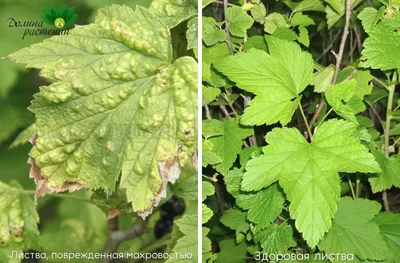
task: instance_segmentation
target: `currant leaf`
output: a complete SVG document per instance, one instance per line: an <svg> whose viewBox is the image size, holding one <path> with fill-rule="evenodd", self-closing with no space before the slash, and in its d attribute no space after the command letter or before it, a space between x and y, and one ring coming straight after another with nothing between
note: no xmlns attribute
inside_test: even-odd
<svg viewBox="0 0 400 263"><path fill-rule="evenodd" d="M386 247L382 238L379 233L379 228L377 224L372 221L382 207L379 203L365 199L356 199L354 200L348 197L343 197L338 203L338 208L332 223L332 227L318 246L319 248L327 253L350 253L355 255L362 260L382 260L386 258ZM347 261L338 259L331 262L345 262Z"/></svg>
<svg viewBox="0 0 400 263"><path fill-rule="evenodd" d="M12 251L22 252L30 249L41 250L39 243L39 232L38 228L39 216L37 213L35 205L32 199L24 193L22 187L15 181L13 181L8 185L0 181L0 211L2 211L0 217L0 258L3 262L18 263L22 260L14 256L12 259Z"/></svg>
<svg viewBox="0 0 400 263"><path fill-rule="evenodd" d="M308 143L298 129L290 128L274 129L265 137L269 145L263 148L264 153L248 162L241 186L242 191L258 191L270 185L278 180L286 195L287 199L291 202L289 209L291 218L296 220L295 224L298 231L302 233L309 246L313 249L331 226L331 221L337 209L337 202L340 196L340 180L337 172L376 172L381 170L374 159L373 155L369 153L366 147L361 144L358 138L354 135L357 128L354 124L343 120L332 119L323 123L315 132L312 143Z"/></svg>
<svg viewBox="0 0 400 263"><path fill-rule="evenodd" d="M214 63L215 68L221 72L238 85L242 89L253 93L257 95L250 103L250 107L246 108L240 122L245 125L251 125L272 124L279 121L283 125L287 124L290 120L298 104L299 95L311 81L314 65L313 59L309 53L302 51L298 44L273 37L267 37L269 54L261 50L252 49L246 53L241 53L226 58L221 61Z"/></svg>
<svg viewBox="0 0 400 263"><path fill-rule="evenodd" d="M11 59L21 63L25 63L30 67L42 69L41 75L53 82L50 86L42 87L29 109L37 116L36 125L38 136L30 153L32 166L31 174L37 183L37 196L48 193L83 188L114 190L121 171L121 187L126 188L128 201L132 203L133 210L145 218L165 195L168 182L174 182L179 177L180 169L191 157L196 150L197 84L197 64L193 58L183 56L171 64L171 42L169 29L145 8L137 7L135 11L125 6L114 5L100 10L95 23L71 30L69 36L56 36L10 55Z"/></svg>

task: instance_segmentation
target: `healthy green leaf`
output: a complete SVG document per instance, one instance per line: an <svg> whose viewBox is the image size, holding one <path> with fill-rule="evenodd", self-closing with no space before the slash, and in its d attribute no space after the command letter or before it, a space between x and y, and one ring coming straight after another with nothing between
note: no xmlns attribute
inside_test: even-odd
<svg viewBox="0 0 400 263"><path fill-rule="evenodd" d="M400 68L400 58L398 55L397 49L400 44L400 36L398 33L398 29L400 26L400 11L393 11L392 18L385 16L379 24L369 30L368 34L369 36L363 43L364 48L362 51L362 56L359 64L361 67L385 70L396 68Z"/></svg>
<svg viewBox="0 0 400 263"><path fill-rule="evenodd" d="M221 121L213 119L208 119L210 120L203 120L202 123L202 136L206 138L214 137L217 136L224 135L224 125Z"/></svg>
<svg viewBox="0 0 400 263"><path fill-rule="evenodd" d="M254 20L255 21L259 23L264 24L266 15L267 14L265 6L263 3L258 3L254 5L253 8L250 9L251 14Z"/></svg>
<svg viewBox="0 0 400 263"><path fill-rule="evenodd" d="M202 246L203 262L204 262L211 257L211 253L212 245L211 241L207 236L211 229L204 227L202 229Z"/></svg>
<svg viewBox="0 0 400 263"><path fill-rule="evenodd" d="M285 199L281 189L279 187L276 183L254 194L247 194L238 196L236 200L237 205L242 208L248 210L247 215L247 219L252 222L256 224L261 229L262 229L270 225L278 216L281 213Z"/></svg>
<svg viewBox="0 0 400 263"><path fill-rule="evenodd" d="M356 67L349 66L340 71L337 78L337 82L339 83L344 81L353 76L357 83L356 87L357 86L355 94L359 97L362 98L366 95L367 95L371 94L373 85L372 84L373 77L370 73L369 70L363 70L354 68Z"/></svg>
<svg viewBox="0 0 400 263"><path fill-rule="evenodd" d="M203 181L202 184L202 202L209 196L213 195L215 192L215 188L213 184L209 182L205 181Z"/></svg>
<svg viewBox="0 0 400 263"><path fill-rule="evenodd" d="M314 85L314 91L319 93L324 92L327 90L327 89L331 84L333 78L334 72L334 65L329 65L323 70L317 72L313 74L312 82L309 84Z"/></svg>
<svg viewBox="0 0 400 263"><path fill-rule="evenodd" d="M327 5L325 9L328 27L329 30L334 24L335 24L344 16L346 7L346 1L338 0L332 0L328 2L337 8L337 10L336 10L329 5ZM352 10L359 4L363 1L361 0L352 0L351 3Z"/></svg>
<svg viewBox="0 0 400 263"><path fill-rule="evenodd" d="M326 99L329 104L337 114L348 120L353 122L357 122L355 115L365 110L366 108L364 104L362 98L364 97L359 97L356 91L357 89L357 83L355 79L352 79L347 81L334 85L329 86L326 92Z"/></svg>
<svg viewBox="0 0 400 263"><path fill-rule="evenodd" d="M204 224L208 222L214 214L213 212L207 205L203 204L202 205L202 224Z"/></svg>
<svg viewBox="0 0 400 263"><path fill-rule="evenodd" d="M287 21L286 17L279 13L275 12L271 13L265 18L264 28L264 31L270 34L271 34L278 28L289 28L290 26Z"/></svg>
<svg viewBox="0 0 400 263"><path fill-rule="evenodd" d="M249 161L246 166L246 172L243 177L241 190L248 191L257 191L270 185L278 180L280 185L286 193L287 198L291 203L289 207L291 218L296 220L295 224L298 231L302 233L305 240L311 248L315 247L324 234L331 226L331 219L334 215L337 207L336 203L340 196L340 180L337 172L376 172L380 170L372 155L368 152L367 148L360 143L358 138L354 136L357 127L352 123L341 120L333 119L323 123L315 132L312 143L308 143L298 129L292 128L273 129L266 137L268 144L263 150L264 154Z"/></svg>
<svg viewBox="0 0 400 263"><path fill-rule="evenodd" d="M40 68L42 76L52 80L53 84L41 88L41 92L36 95L30 110L36 114L37 120L38 139L30 154L33 165L33 177L39 182L38 195L56 191L62 191L84 187L96 189L100 188L113 190L121 172L121 187L127 189L128 202L132 202L133 209L145 218L164 196L168 182L175 182L179 175L180 167L190 159L196 148L197 65L194 59L187 57L179 58L171 65L171 47L169 30L159 22L157 18L145 9L138 7L135 12L126 6L111 6L100 11L95 23L72 30L68 36L57 36L12 54L10 58L34 68Z"/></svg>
<svg viewBox="0 0 400 263"><path fill-rule="evenodd" d="M229 23L229 30L232 35L239 37L245 37L247 34L247 29L248 29L252 26L254 21L253 21L252 17L248 15L245 11L243 11L241 7L238 7L234 6L236 7L231 7L226 10L226 18L228 19Z"/></svg>
<svg viewBox="0 0 400 263"><path fill-rule="evenodd" d="M238 124L232 119L227 119L222 123L223 127L223 131L224 131L222 136L214 137L209 139L214 145L213 151L222 159L222 162L214 166L215 169L223 175L226 175L229 170L232 166L242 148L243 139L247 138L253 134L253 129L249 128L243 127Z"/></svg>
<svg viewBox="0 0 400 263"><path fill-rule="evenodd" d="M224 178L228 192L236 199L236 204L241 208L247 210L247 219L257 225L260 230L270 225L278 216L281 213L285 199L281 190L277 184L274 184L262 190L255 193L250 193L241 191L241 183L243 175L243 171L236 168L228 172Z"/></svg>
<svg viewBox="0 0 400 263"><path fill-rule="evenodd" d="M374 193L383 191L389 189L394 186L396 187L400 187L400 158L394 156L387 158L385 157L383 152L374 150L373 149L372 153L379 164L382 171L373 176L369 177L368 179L371 184L371 188Z"/></svg>
<svg viewBox="0 0 400 263"><path fill-rule="evenodd" d="M321 0L303 0L299 2L294 6L293 12L312 11L316 11L323 12L324 10L324 5L323 5Z"/></svg>
<svg viewBox="0 0 400 263"><path fill-rule="evenodd" d="M2 262L17 263L22 261L16 257L12 258L12 251L22 252L31 249L39 251L41 250L39 243L39 232L38 227L39 217L32 199L24 193L22 187L15 181L13 181L8 185L2 182L0 182L0 252L0 258Z"/></svg>
<svg viewBox="0 0 400 263"><path fill-rule="evenodd" d="M371 7L366 7L358 14L357 18L361 20L362 24L363 27L366 32L369 33L373 30L378 21L383 17L385 8L383 7L380 8L379 11Z"/></svg>
<svg viewBox="0 0 400 263"><path fill-rule="evenodd" d="M202 89L202 94L206 104L208 104L213 101L221 94L221 90L218 88L211 87L207 87L203 86Z"/></svg>
<svg viewBox="0 0 400 263"><path fill-rule="evenodd" d="M193 0L182 0L178 1L174 0L152 0L149 11L154 14L166 25L170 28L173 28L182 22L191 18L192 17L197 15L197 2L199 1Z"/></svg>
<svg viewBox="0 0 400 263"><path fill-rule="evenodd" d="M354 200L349 197L343 197L338 203L338 208L335 216L333 220L332 227L318 246L319 248L327 253L342 253L346 254L350 253L354 254L359 258L363 260L367 259L372 260L381 260L385 259L386 246L382 238L379 233L378 225L372 221L382 207L379 203L365 199L356 199ZM347 262L339 259L331 262Z"/></svg>
<svg viewBox="0 0 400 263"><path fill-rule="evenodd" d="M388 255L386 258L387 262L400 262L400 214L398 213L384 212L380 212L374 219L374 221L379 227L380 232L387 246L388 250Z"/></svg>
<svg viewBox="0 0 400 263"><path fill-rule="evenodd" d="M299 30L299 35L297 39L299 43L303 44L304 46L309 47L310 41L308 31L305 26L301 26L297 29Z"/></svg>
<svg viewBox="0 0 400 263"><path fill-rule="evenodd" d="M214 18L210 17L203 17L202 20L202 27L203 29L202 34L202 38L205 44L209 46L215 45L216 43L225 41L226 39L226 35L225 31L218 27L216 22Z"/></svg>
<svg viewBox="0 0 400 263"><path fill-rule="evenodd" d="M279 121L283 125L287 124L290 120L298 104L299 95L311 81L314 65L313 59L309 53L302 51L298 44L272 37L267 37L267 40L270 54L260 50L251 49L248 53L241 53L226 58L220 62L216 62L214 66L220 71L237 84L240 88L258 95L250 103L250 107L246 108L240 122L245 125L251 125L272 124Z"/></svg>
<svg viewBox="0 0 400 263"><path fill-rule="evenodd" d="M214 263L242 263L245 261L246 253L246 244L247 243L243 242L237 245L234 239L226 239L219 242L220 251Z"/></svg>
<svg viewBox="0 0 400 263"><path fill-rule="evenodd" d="M290 247L297 245L293 237L293 229L291 225L286 224L278 225L274 224L270 224L269 226L262 230L255 233L254 238L255 242L259 242L263 249L263 253L274 254L282 253L286 253Z"/></svg>
<svg viewBox="0 0 400 263"><path fill-rule="evenodd" d="M305 27L310 25L314 25L315 23L313 19L312 19L307 15L302 14L302 12L298 12L300 13L295 13L292 17L290 21L290 24L293 26L305 26Z"/></svg>
<svg viewBox="0 0 400 263"><path fill-rule="evenodd" d="M220 219L220 222L224 225L228 227L233 230L235 230L238 232L246 233L249 230L250 226L246 219L246 212L244 212L234 208L231 208L224 213Z"/></svg>

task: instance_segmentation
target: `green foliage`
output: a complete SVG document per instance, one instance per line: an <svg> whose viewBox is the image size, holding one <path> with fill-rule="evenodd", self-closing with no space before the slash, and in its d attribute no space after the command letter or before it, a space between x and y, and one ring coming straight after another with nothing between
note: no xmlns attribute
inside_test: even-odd
<svg viewBox="0 0 400 263"><path fill-rule="evenodd" d="M215 194L209 191L203 202L213 213L211 219L204 221L206 243L203 252L205 262L242 262L268 259L272 262L300 262L300 260L275 260L277 255L310 255L310 259L303 262L344 262L342 254L353 256L352 262L398 262L399 241L397 214L388 211L398 212L398 188L400 183L399 134L399 79L397 43L399 12L394 2L332 0L266 1L230 1L226 11L220 4L204 7L203 18L209 29L203 31L203 168L203 176L214 182ZM228 22L244 19L239 32L237 25ZM349 32L342 32L346 24ZM388 212L378 213L383 208ZM352 10L346 10L348 4Z"/></svg>
<svg viewBox="0 0 400 263"><path fill-rule="evenodd" d="M190 57L180 58L171 65L171 48L168 28L162 25L151 12L139 7L135 11L126 7L112 6L100 11L95 23L82 28L75 28L69 36L55 37L48 41L34 45L10 55L11 59L42 70L42 76L57 81L47 87L43 87L30 108L36 115L36 125L38 133L38 139L30 154L41 171L41 176L49 180L49 189L60 187L67 182L72 182L94 189L101 188L114 190L120 171L122 171L121 187L127 189L128 202L132 202L134 210L146 217L164 196L167 183L175 181L179 175L179 169L191 156L195 150L196 126L196 62ZM183 148L178 153L178 144Z"/></svg>
<svg viewBox="0 0 400 263"><path fill-rule="evenodd" d="M0 209L1 213L0 220L0 259L4 262L8 262L12 263L16 262L20 262L20 260L16 258L12 259L12 251L16 251L20 252L31 249L41 250L39 243L39 232L38 228L39 216L37 213L33 200L24 193L22 187L15 181L13 181L8 185L0 181Z"/></svg>
<svg viewBox="0 0 400 263"><path fill-rule="evenodd" d="M18 147L29 140L33 145L28 162L32 165L29 175L36 184L36 191L23 189L13 182L8 186L0 182L0 242L0 262L21 262L21 256L10 261L11 252L64 253L91 253L114 252L141 252L148 246L151 252L161 251L194 255L187 262L197 261L197 214L197 170L193 167L197 157L197 63L194 57L197 53L197 1L139 0L119 2L128 4L104 7L106 1L88 1L70 2L79 16L76 23L82 25L69 30L69 35L55 36L37 44L42 38L29 39L20 47L17 42L2 55L6 59L26 64L28 68L39 69L41 78L34 73L25 74L28 84L21 80L15 90L0 88L0 96L9 95L7 103L2 103L0 142L6 141L8 147ZM21 161L7 163L3 157L0 163L7 179L20 173L26 162L26 152ZM63 8L58 15L52 9L45 13L63 18L66 26L76 18L73 8ZM175 216L173 233L160 238L158 222L166 218L171 222ZM177 211L169 211L161 204L179 199ZM35 114L35 120L25 107L40 84L40 92L35 95L29 110ZM92 8L98 11L93 23L87 24L85 16L92 14ZM35 199L40 196L38 209L26 194L35 194ZM41 10L36 18L29 15L26 20L38 21L44 8L39 5ZM68 194L56 194L63 191L74 191L82 188L86 190ZM65 262L65 258L48 258L52 262ZM11 69L17 64L3 61ZM87 260L76 258L70 262L86 262ZM37 225L39 221L38 210L42 218L39 230ZM23 168L24 178L28 178L28 170ZM14 16L7 3L8 16ZM21 180L28 189L33 185ZM3 71L14 79L15 74ZM152 214L153 206L160 210ZM111 233L118 227L121 232ZM20 91L29 88L30 93ZM3 3L0 16L3 17Z"/></svg>

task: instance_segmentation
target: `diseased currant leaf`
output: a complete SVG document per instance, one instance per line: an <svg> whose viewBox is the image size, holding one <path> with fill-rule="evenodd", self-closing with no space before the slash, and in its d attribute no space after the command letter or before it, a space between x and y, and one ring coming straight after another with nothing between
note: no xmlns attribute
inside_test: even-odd
<svg viewBox="0 0 400 263"><path fill-rule="evenodd" d="M384 242L379 233L378 225L372 221L382 207L379 203L365 199L356 199L354 200L349 197L343 197L338 203L338 208L332 223L332 227L317 247L327 253L342 253L346 254L350 253L355 255L362 260L382 260L386 258L386 247ZM331 262L346 262L346 260L334 260Z"/></svg>
<svg viewBox="0 0 400 263"><path fill-rule="evenodd" d="M10 55L11 59L31 67L42 69L41 75L53 81L50 86L42 87L40 93L36 94L30 110L36 114L38 137L30 153L32 166L31 175L38 185L37 195L86 187L94 189L100 188L113 190L121 172L121 187L126 188L128 201L132 202L133 210L144 217L151 213L153 207L165 196L167 183L174 182L179 177L180 167L188 161L196 150L197 84L197 64L193 58L183 56L171 64L171 47L169 30L157 18L144 8L139 7L134 11L127 7L114 5L99 11L95 23L71 30L70 35L54 37Z"/></svg>
<svg viewBox="0 0 400 263"><path fill-rule="evenodd" d="M264 229L255 233L254 236L254 241L260 243L264 253L272 254L285 253L289 250L287 249L296 245L296 243L293 237L293 229L291 225L285 224L278 225L274 224L270 224Z"/></svg>
<svg viewBox="0 0 400 263"><path fill-rule="evenodd" d="M385 242L388 249L388 255L386 258L386 262L400 262L400 213L384 212L380 212L373 220L379 227L380 233L383 237L384 242Z"/></svg>
<svg viewBox="0 0 400 263"><path fill-rule="evenodd" d="M193 49L196 51L198 48L198 21L197 17L190 19L187 25L186 40L187 38L187 49Z"/></svg>
<svg viewBox="0 0 400 263"><path fill-rule="evenodd" d="M38 228L39 216L37 213L35 205L32 199L24 193L22 187L15 181L13 181L8 185L0 181L0 251L0 256L1 262L18 263L22 260L16 257L12 258L12 251L22 252L31 249L39 251L41 250L39 243L39 232Z"/></svg>
<svg viewBox="0 0 400 263"><path fill-rule="evenodd" d="M355 115L365 110L366 108L362 100L363 96L359 97L357 93L357 83L355 79L353 79L334 85L329 86L326 92L326 99L329 104L337 114L350 121L357 123Z"/></svg>
<svg viewBox="0 0 400 263"><path fill-rule="evenodd" d="M359 64L361 67L385 70L397 68L400 68L400 59L398 49L399 44L400 46L400 36L398 33L400 26L400 11L393 11L392 17L385 16L380 23L368 30L369 37L366 38L363 44L364 48L362 51L362 56Z"/></svg>
<svg viewBox="0 0 400 263"><path fill-rule="evenodd" d="M372 190L374 193L383 191L389 189L394 186L396 187L400 187L400 158L394 156L387 158L385 157L383 152L374 150L373 149L372 153L379 164L382 171L381 172L369 177L368 179L371 185Z"/></svg>
<svg viewBox="0 0 400 263"><path fill-rule="evenodd" d="M170 28L173 28L182 22L191 18L197 15L197 0L178 0L180 1L172 0L152 0L149 11L154 14L166 25Z"/></svg>
<svg viewBox="0 0 400 263"><path fill-rule="evenodd" d="M262 3L256 3L250 10L252 16L254 20L255 21L259 23L264 24L266 15L267 15L266 9L264 4Z"/></svg>
<svg viewBox="0 0 400 263"><path fill-rule="evenodd" d="M246 53L240 53L213 64L216 68L234 82L242 89L257 95L250 103L249 107L245 109L244 113L240 120L242 124L247 125L273 124L279 121L283 125L287 124L290 120L298 104L299 95L311 81L314 65L313 59L309 53L303 52L298 44L272 37L267 37L268 46L270 54L260 50L252 49Z"/></svg>
<svg viewBox="0 0 400 263"><path fill-rule="evenodd" d="M191 259L187 258L183 259L178 257L171 257L165 262L168 263L175 262L184 263L188 263L197 262L198 258L197 248L198 240L198 236L197 215L184 215L183 217L177 220L174 220L174 224L177 228L179 233L174 233L180 236L174 245L172 249L172 253L181 253L182 255L190 253L194 256Z"/></svg>
<svg viewBox="0 0 400 263"><path fill-rule="evenodd" d="M232 35L239 37L245 37L247 34L247 29L248 29L252 26L254 22L251 16L250 16L240 7L234 6L236 7L229 7L226 11L226 16L229 22L229 30Z"/></svg>
<svg viewBox="0 0 400 263"><path fill-rule="evenodd" d="M224 213L220 219L220 222L224 225L228 227L233 230L235 230L238 232L246 233L249 230L250 226L246 219L246 212L244 212L234 208L231 208Z"/></svg>
<svg viewBox="0 0 400 263"><path fill-rule="evenodd" d="M227 119L222 122L223 132L223 136L213 137L209 139L214 145L213 150L223 161L216 165L215 164L214 168L223 175L226 175L233 164L242 148L243 139L247 138L253 134L253 129L242 126L238 124L232 119Z"/></svg>
<svg viewBox="0 0 400 263"><path fill-rule="evenodd" d="M278 180L286 195L287 199L291 202L289 208L291 218L296 220L295 224L298 231L302 233L303 237L311 248L314 248L323 236L331 227L331 220L336 212L337 202L340 196L340 180L337 172L362 172L366 173L380 171L379 165L375 161L372 154L368 153L367 148L361 144L358 138L354 135L357 128L355 124L342 120L333 119L323 123L315 132L312 143L308 143L297 128L275 128L267 134L266 138L268 145L263 149L264 153L248 162L241 186L242 191L257 191L270 185Z"/></svg>

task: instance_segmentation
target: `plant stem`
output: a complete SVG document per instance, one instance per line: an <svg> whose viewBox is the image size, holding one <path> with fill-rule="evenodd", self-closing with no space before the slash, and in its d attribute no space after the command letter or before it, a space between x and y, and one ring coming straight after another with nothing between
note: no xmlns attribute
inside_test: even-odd
<svg viewBox="0 0 400 263"><path fill-rule="evenodd" d="M234 53L234 51L232 45L229 29L229 22L227 18L226 13L228 6L228 0L223 0L224 8L224 17L225 23L226 39L229 49L231 55L235 54Z"/></svg>
<svg viewBox="0 0 400 263"><path fill-rule="evenodd" d="M235 109L234 110L233 104L230 100L228 95L226 94L228 93L222 93L222 96L228 104L234 114L236 118L238 118L238 114Z"/></svg>
<svg viewBox="0 0 400 263"><path fill-rule="evenodd" d="M390 129L392 117L392 112L393 100L395 88L395 84L391 84L388 88L389 93L388 96L388 100L386 112L386 122L384 134L384 154L385 158L389 158L390 150ZM390 211L390 208L388 199L387 195L387 191L382 192L382 198L384 205L384 207L386 211ZM397 78L396 70L393 74L393 80L396 82Z"/></svg>
<svg viewBox="0 0 400 263"><path fill-rule="evenodd" d="M359 198L360 194L360 179L361 179L359 174L357 174L356 183L356 198Z"/></svg>
<svg viewBox="0 0 400 263"><path fill-rule="evenodd" d="M387 85L378 78L374 76L372 76L373 80L374 81L376 82L386 89L389 90L389 86Z"/></svg>
<svg viewBox="0 0 400 263"><path fill-rule="evenodd" d="M81 201L93 204L95 204L92 200L84 197L68 194L54 193L53 194L49 194L48 196L57 198L68 199L78 200ZM31 195L35 195L36 193L36 191L34 190L24 190L23 192L26 194Z"/></svg>
<svg viewBox="0 0 400 263"><path fill-rule="evenodd" d="M313 139L311 130L306 117L301 104L301 100L299 98L298 108L299 106L300 111L302 116L307 129L308 134L311 141L313 140L311 139Z"/></svg>
<svg viewBox="0 0 400 263"><path fill-rule="evenodd" d="M335 85L337 81L338 74L340 70L341 63L346 42L349 31L349 27L352 9L351 8L351 0L346 0L346 17L344 29L341 40L338 54L334 53L336 58L336 62L333 79L332 80L332 85ZM325 98L322 98L322 99L319 105L316 110L314 115L311 120L310 125L311 126L317 119L322 109L325 105L326 103Z"/></svg>
<svg viewBox="0 0 400 263"><path fill-rule="evenodd" d="M352 182L349 175L347 174L349 185L352 193L353 199L356 199L356 197L352 184Z"/></svg>

